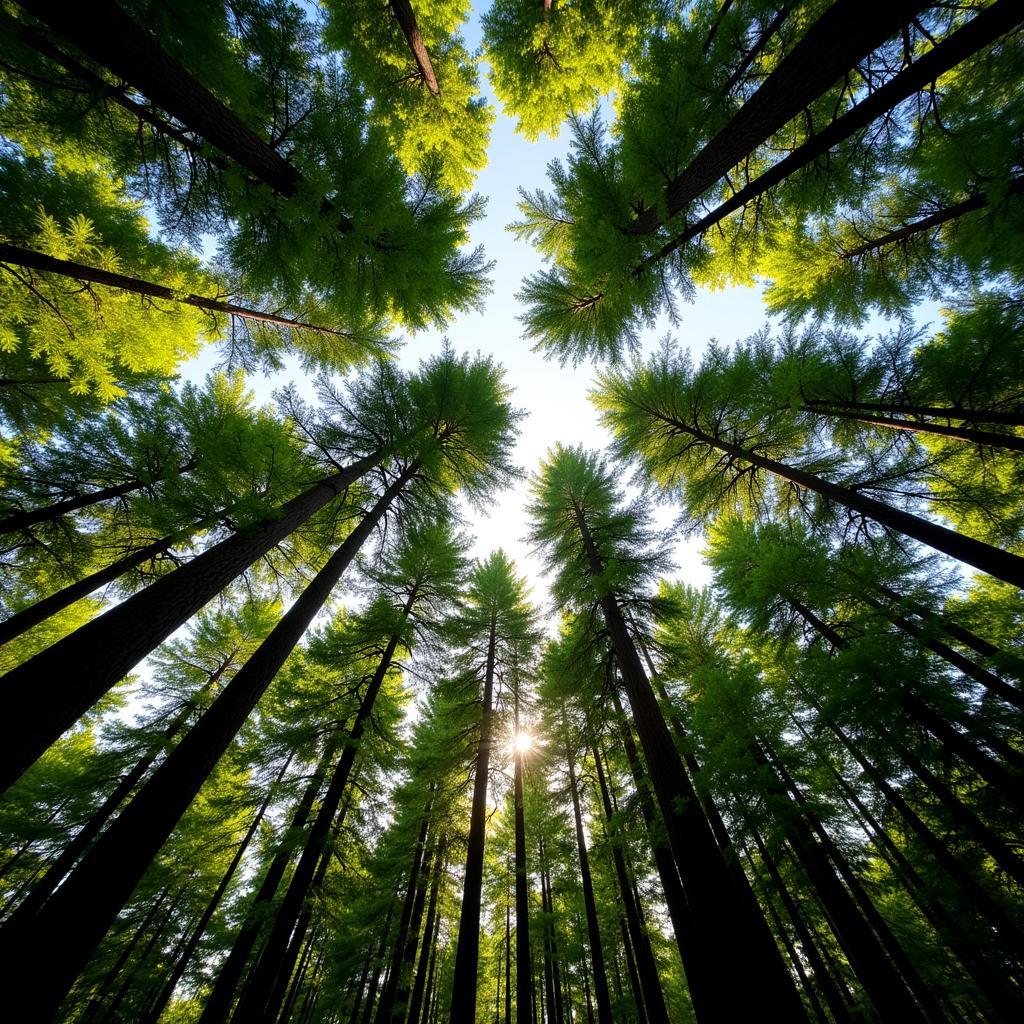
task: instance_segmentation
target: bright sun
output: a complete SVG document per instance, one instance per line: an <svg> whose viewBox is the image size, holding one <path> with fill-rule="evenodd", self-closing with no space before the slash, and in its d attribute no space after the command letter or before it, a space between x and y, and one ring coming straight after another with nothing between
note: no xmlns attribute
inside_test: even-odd
<svg viewBox="0 0 1024 1024"><path fill-rule="evenodd" d="M533 738L529 733L523 732L519 732L514 737L513 743L515 751L520 754L528 752L533 747Z"/></svg>

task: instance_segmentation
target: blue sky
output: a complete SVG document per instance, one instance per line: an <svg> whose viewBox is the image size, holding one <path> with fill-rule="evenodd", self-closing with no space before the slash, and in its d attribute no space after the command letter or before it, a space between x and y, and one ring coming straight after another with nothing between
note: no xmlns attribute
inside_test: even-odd
<svg viewBox="0 0 1024 1024"><path fill-rule="evenodd" d="M485 95L497 114L490 142L488 167L478 176L476 191L487 198L486 214L473 229L472 244L483 244L489 259L494 261L493 288L483 312L458 317L445 332L425 332L408 338L398 360L411 369L422 358L437 351L446 335L457 349L490 354L505 367L509 384L515 389L515 404L527 412L514 458L528 473L534 470L546 451L557 442L604 449L608 441L586 396L594 375L594 366L562 367L532 351L530 342L522 337L518 318L523 309L515 296L524 277L541 267L540 258L528 244L516 240L505 227L517 218L518 188L545 188L547 164L568 152L568 133L532 144L514 133L514 121L505 116L490 90L484 64L482 80ZM681 323L673 329L666 321L647 332L643 340L645 352L670 330L697 359L711 338L730 343L749 336L768 320L759 288L731 288L717 293L699 290L693 303L680 306ZM535 600L547 602L539 567L526 542L523 509L529 486L524 482L496 496L486 517L467 510L477 558L500 546L511 555L534 586ZM673 541L679 577L699 586L710 578L700 558L701 540L680 538ZM260 399L270 401L271 391L293 379L303 385L303 372L294 364L272 377L253 378L252 385ZM201 378L216 360L216 353L209 350L184 369L186 378ZM673 508L652 504L658 525L669 529L676 514ZM465 34L471 49L480 45L479 17L474 12Z"/></svg>

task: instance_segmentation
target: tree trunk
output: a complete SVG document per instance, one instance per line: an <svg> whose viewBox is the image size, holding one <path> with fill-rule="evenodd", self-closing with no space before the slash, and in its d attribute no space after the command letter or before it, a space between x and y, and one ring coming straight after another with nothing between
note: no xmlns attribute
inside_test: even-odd
<svg viewBox="0 0 1024 1024"><path fill-rule="evenodd" d="M33 964L38 987L37 1009L41 1022L52 1016L142 875L242 725L351 562L417 468L414 462L393 482L293 604L277 626L101 838L33 922L5 945L0 961L10 972L8 985L27 976L25 964ZM55 950L50 939L53 934L66 934L68 941Z"/></svg>
<svg viewBox="0 0 1024 1024"><path fill-rule="evenodd" d="M87 7L54 4L43 0L18 0L21 6L70 42L92 60L110 70L136 88L150 100L282 195L289 196L297 192L300 176L293 166L238 118L232 111L162 48L112 0L96 0Z"/></svg>
<svg viewBox="0 0 1024 1024"><path fill-rule="evenodd" d="M936 79L1014 28L1023 19L1012 0L998 0L971 19L969 23L941 41L847 112L837 118L759 176L735 192L730 197L634 267L633 274L638 276L677 250L794 173L808 166L900 103L926 88ZM657 208L651 208L630 227L631 233L647 234L661 226ZM741 108L741 112L749 106L749 101ZM834 4L828 15L839 5Z"/></svg>
<svg viewBox="0 0 1024 1024"><path fill-rule="evenodd" d="M645 756L650 778L664 820L694 925L692 942L683 943L690 962L683 964L700 1024L713 1021L731 1024L738 1019L761 1014L766 999L774 1002L776 1012L794 1023L807 1020L803 1004L762 913L753 913L739 894L690 781L626 627L624 616L613 593L601 597L601 607ZM574 498L576 520L594 579L601 579L605 571L585 518ZM736 987L729 966L739 957L746 965L748 984Z"/></svg>
<svg viewBox="0 0 1024 1024"><path fill-rule="evenodd" d="M309 832L301 855L283 899L278 907L266 943L247 985L236 1012L238 1020L262 1020L283 961L288 942L310 890L312 880L350 777L365 729L402 637L399 631L390 637L362 699L342 754ZM407 620L419 595L419 583L415 583L402 610L403 622ZM399 926L399 938L404 940L404 930L409 924L404 911ZM381 998L381 1004L395 993L386 986ZM378 1024L388 1018L377 1016Z"/></svg>
<svg viewBox="0 0 1024 1024"><path fill-rule="evenodd" d="M530 1005L532 1001L533 977L529 930L529 899L523 779L525 751L515 750L514 773L515 889L516 924L516 1024L530 1024ZM519 695L517 686L515 700L515 732L519 735Z"/></svg>
<svg viewBox="0 0 1024 1024"><path fill-rule="evenodd" d="M476 762L468 847L453 980L451 1018L453 1024L474 1024L476 1011L477 972L479 951L480 915L486 824L486 811L492 728L492 710L497 624L492 613L486 660L479 740Z"/></svg>
<svg viewBox="0 0 1024 1024"><path fill-rule="evenodd" d="M158 557L203 528L204 522L151 543L91 574L34 603L0 623L0 646L7 643L97 590L118 579L130 570Z"/></svg>
<svg viewBox="0 0 1024 1024"><path fill-rule="evenodd" d="M754 44L746 53L740 63L723 86L721 92L723 96L728 96L740 82L753 63L777 32L780 27L793 8L793 3L787 3L782 5L771 21L760 34Z"/></svg>
<svg viewBox="0 0 1024 1024"><path fill-rule="evenodd" d="M915 0L903 0L893 3L836 0L805 32L754 93L676 178L668 184L663 201L645 211L630 224L627 233L644 236L657 230L667 220L685 209L836 83L869 54L903 29L928 4Z"/></svg>
<svg viewBox="0 0 1024 1024"><path fill-rule="evenodd" d="M650 1024L668 1024L669 1018L650 940L640 920L640 908L635 898L623 852L614 832L613 808L600 752L595 743L592 748L601 798L610 833L609 838L615 871L621 895L628 937L633 949L639 986L642 993L645 1015Z"/></svg>
<svg viewBox="0 0 1024 1024"><path fill-rule="evenodd" d="M419 1024L424 1001L424 994L432 955L436 942L436 929L440 919L439 910L439 899L442 879L447 867L447 836L442 834L439 839L435 860L425 923L413 988L410 997L407 1018L409 1024Z"/></svg>
<svg viewBox="0 0 1024 1024"><path fill-rule="evenodd" d="M264 799L236 851L230 863L178 957L172 970L155 1001L141 1020L141 1024L156 1024L170 1000L230 884L241 861L260 826L277 788L283 780L294 755L289 755L274 782L269 785Z"/></svg>
<svg viewBox="0 0 1024 1024"><path fill-rule="evenodd" d="M908 416L938 418L973 423L987 423L1018 427L1024 427L1024 412L968 409L955 406L934 406L882 401L864 402L818 399L805 401L807 406L815 409L820 408L825 412L830 408L862 411L877 415L890 416Z"/></svg>
<svg viewBox="0 0 1024 1024"><path fill-rule="evenodd" d="M586 916L587 929L597 1009L598 1024L612 1024L613 1020L601 938L599 928L588 854L584 835L574 760L571 750L567 749L566 756L568 765L570 793L573 806L575 830Z"/></svg>
<svg viewBox="0 0 1024 1024"><path fill-rule="evenodd" d="M212 312L292 330L305 330L333 336L350 337L352 332L308 323L276 314L259 311L219 299L214 299L194 294L181 294L165 286L104 269L57 258L35 251L0 242L0 264L8 264L119 289L143 296L179 303Z"/></svg>
<svg viewBox="0 0 1024 1024"><path fill-rule="evenodd" d="M433 96L440 97L440 88L432 64L431 59L418 26L410 0L389 0L389 5L413 55L423 81Z"/></svg>
<svg viewBox="0 0 1024 1024"><path fill-rule="evenodd" d="M0 791L5 789L130 670L242 572L384 459L380 450L316 484L280 507L278 517L225 539L7 673L0 681L6 712L0 730Z"/></svg>
<svg viewBox="0 0 1024 1024"><path fill-rule="evenodd" d="M1024 438L1014 434L1004 433L968 427L956 427L928 422L893 418L884 415L861 412L834 410L826 410L809 405L804 405L802 410L817 415L845 419L872 425L882 426L893 430L946 437L967 443L1024 452Z"/></svg>
<svg viewBox="0 0 1024 1024"><path fill-rule="evenodd" d="M337 748L336 734L327 740L319 761L294 810L283 841L279 844L241 925L237 932L227 957L222 964L213 987L203 1007L198 1024L223 1024L228 1018L238 985L249 963L251 954L267 918L267 909L277 890L291 860L292 848L286 837L305 828L315 801L321 791L330 762Z"/></svg>
<svg viewBox="0 0 1024 1024"><path fill-rule="evenodd" d="M833 484L816 475L760 455L733 443L707 433L698 427L655 412L655 418L705 444L798 486L814 492L884 526L1013 585L1024 588L1024 558L931 522L840 485Z"/></svg>

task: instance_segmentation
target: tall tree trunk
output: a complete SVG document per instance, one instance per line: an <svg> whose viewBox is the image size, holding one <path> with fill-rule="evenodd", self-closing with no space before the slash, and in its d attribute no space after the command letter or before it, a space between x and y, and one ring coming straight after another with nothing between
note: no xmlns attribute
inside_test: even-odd
<svg viewBox="0 0 1024 1024"><path fill-rule="evenodd" d="M713 448L823 497L947 555L1013 585L1024 588L1024 557L1003 550L926 520L843 486L831 483L816 475L763 456L724 439L707 433L699 427L660 413L644 410L667 425Z"/></svg>
<svg viewBox="0 0 1024 1024"><path fill-rule="evenodd" d="M419 1024L424 1001L424 994L433 951L436 944L437 923L440 919L439 906L442 879L447 868L447 837L443 832L439 838L433 873L425 923L413 988L410 996L407 1020L410 1024Z"/></svg>
<svg viewBox="0 0 1024 1024"><path fill-rule="evenodd" d="M442 914L439 912L436 918L430 953L430 961L424 990L423 1003L423 1014L419 1021L410 1015L408 1024L429 1024L433 1008L437 1002L434 981L437 968L438 942Z"/></svg>
<svg viewBox="0 0 1024 1024"><path fill-rule="evenodd" d="M233 662L236 652L232 652L209 676L207 680L162 732L158 741L150 746L143 756L126 774L55 859L3 927L19 927L22 921L37 913L124 801L146 775L165 746L183 730L192 716L196 705L217 683Z"/></svg>
<svg viewBox="0 0 1024 1024"><path fill-rule="evenodd" d="M1024 438L1017 435L967 427L956 427L929 422L894 418L883 415L836 410L826 410L805 404L803 410L817 415L850 420L861 423L885 427L892 430L945 437L971 444L999 448L1011 451L1024 451Z"/></svg>
<svg viewBox="0 0 1024 1024"><path fill-rule="evenodd" d="M805 404L814 409L820 409L824 412L832 408L862 411L876 415L893 416L907 416L937 418L972 423L988 423L1019 427L1024 427L1024 412L965 408L957 406L934 406L885 401L860 402L848 400L808 399Z"/></svg>
<svg viewBox="0 0 1024 1024"><path fill-rule="evenodd" d="M668 1024L669 1017L650 941L640 919L640 909L635 899L632 885L621 846L614 827L614 813L600 750L595 743L592 748L601 799L608 826L613 863L620 891L625 918L624 923L635 960L638 982L642 993L645 1015L650 1024Z"/></svg>
<svg viewBox="0 0 1024 1024"><path fill-rule="evenodd" d="M300 176L293 166L255 133L197 79L163 49L112 0L96 0L88 8L53 4L43 0L18 0L23 8L70 42L92 60L114 72L192 131L197 133L230 158L283 195L288 196L297 192Z"/></svg>
<svg viewBox="0 0 1024 1024"><path fill-rule="evenodd" d="M378 450L318 483L280 507L278 516L253 528L232 535L7 673L0 681L5 710L0 730L0 792L18 778L37 758L135 666L242 572L384 459L385 453Z"/></svg>
<svg viewBox="0 0 1024 1024"><path fill-rule="evenodd" d="M7 643L97 590L116 580L131 570L159 557L175 546L216 521L213 516L205 520L144 546L101 569L32 604L0 623L0 646Z"/></svg>
<svg viewBox="0 0 1024 1024"><path fill-rule="evenodd" d="M389 5L413 55L422 78L432 95L436 97L440 97L440 89L430 56L418 26L410 0L389 0Z"/></svg>
<svg viewBox="0 0 1024 1024"><path fill-rule="evenodd" d="M825 155L829 150L853 136L900 103L926 88L929 84L1015 27L1023 19L1012 0L997 0L968 23L944 39L849 110L835 119L766 171L735 192L726 200L640 262L633 270L634 276L639 276L693 239L702 235L716 224L787 178ZM632 233L647 234L661 226L657 208L650 208L630 226Z"/></svg>
<svg viewBox="0 0 1024 1024"><path fill-rule="evenodd" d="M283 899L278 907L266 943L240 1002L236 1015L239 1020L258 1020L263 1015L282 964L289 939L304 905L328 835L335 822L341 800L347 786L366 726L402 638L402 631L396 631L389 639L363 697L346 744L307 837L305 845ZM420 585L418 581L412 588L402 609L403 622L407 620L419 595ZM407 927L409 919L403 914L399 927L399 936L404 940L403 928ZM393 991L386 987L381 999L382 1006L386 998L393 998ZM377 1017L378 1024L388 1018Z"/></svg>
<svg viewBox="0 0 1024 1024"><path fill-rule="evenodd" d="M512 1024L511 963L511 908L506 904L505 948L504 946L505 960L505 1015L504 1020L505 1024ZM518 1001L517 1002L517 1017L519 1012Z"/></svg>
<svg viewBox="0 0 1024 1024"><path fill-rule="evenodd" d="M292 846L286 839L277 848L243 921L234 938L231 948L218 973L213 987L203 1007L198 1024L223 1024L228 1018L238 986L266 920L268 908L292 859ZM306 826L314 804L323 786L330 763L337 748L338 739L335 733L326 742L318 762L293 812L285 836L298 833Z"/></svg>
<svg viewBox="0 0 1024 1024"><path fill-rule="evenodd" d="M612 1024L613 1020L601 938L586 843L584 835L573 753L567 748L566 755L568 766L570 794L572 799L576 837L586 917L588 939L597 1008L598 1024Z"/></svg>
<svg viewBox="0 0 1024 1024"><path fill-rule="evenodd" d="M102 285L144 296L183 304L211 312L291 330L304 330L332 336L351 337L351 332L310 323L271 313L256 310L223 300L192 294L183 294L163 285L104 269L58 258L36 251L5 243L0 243L0 263Z"/></svg>
<svg viewBox="0 0 1024 1024"><path fill-rule="evenodd" d="M680 213L837 82L869 54L903 29L928 4L914 0L890 3L836 0L806 31L753 94L678 176L669 183L663 200L639 215L628 228L629 234L646 235L660 228L666 220Z"/></svg>
<svg viewBox="0 0 1024 1024"><path fill-rule="evenodd" d="M384 955L387 948L391 932L391 924L395 902L391 903L388 910L376 956L374 968L367 994L364 1010L361 1019L361 1024L370 1024L381 974L384 966ZM397 892L394 899L397 901Z"/></svg>
<svg viewBox="0 0 1024 1024"><path fill-rule="evenodd" d="M742 1017L761 1014L766 999L774 1001L776 1011L795 1023L806 1019L805 1009L762 913L753 911L739 894L671 736L627 628L623 614L613 593L607 592L601 599L601 608L633 714L654 791L664 819L694 926L692 940L683 944L690 961L683 963L699 1021L729 1024ZM593 578L602 579L605 570L582 509L573 497L575 517ZM746 965L748 985L735 986L728 966L740 957Z"/></svg>
<svg viewBox="0 0 1024 1024"><path fill-rule="evenodd" d="M259 827L268 809L277 788L283 780L294 755L289 755L275 780L268 787L265 797L244 836L239 844L231 861L178 956L171 972L161 989L156 1000L148 1009L140 1024L156 1024L170 1000L189 963L230 885L235 873Z"/></svg>
<svg viewBox="0 0 1024 1024"><path fill-rule="evenodd" d="M463 896L455 959L451 1011L452 1024L474 1024L476 1009L477 970L479 953L480 916L486 825L486 811L489 763L492 739L492 710L496 649L496 618L492 613L485 668L479 740L477 753Z"/></svg>
<svg viewBox="0 0 1024 1024"><path fill-rule="evenodd" d="M532 1001L533 977L529 930L529 898L523 779L525 751L517 749L515 753L513 795L514 801L516 942L516 1024L530 1024L529 1008ZM519 694L517 686L515 697L515 730L517 737L520 731L519 710Z"/></svg>
<svg viewBox="0 0 1024 1024"><path fill-rule="evenodd" d="M38 987L37 1011L40 1021L50 1019L144 872L230 743L349 565L418 467L414 462L398 476L314 578L263 643L85 857L30 925L3 941L0 972L10 971L8 985L27 976L24 964L33 964ZM66 934L69 940L55 951L49 938L54 934Z"/></svg>
<svg viewBox="0 0 1024 1024"><path fill-rule="evenodd" d="M54 522L68 514L106 502L152 486L174 474L185 475L193 469L196 461L195 457L170 472L159 472L146 480L132 479L29 510L7 509L0 521L0 533L10 533L44 522ZM0 244L0 254L4 250Z"/></svg>

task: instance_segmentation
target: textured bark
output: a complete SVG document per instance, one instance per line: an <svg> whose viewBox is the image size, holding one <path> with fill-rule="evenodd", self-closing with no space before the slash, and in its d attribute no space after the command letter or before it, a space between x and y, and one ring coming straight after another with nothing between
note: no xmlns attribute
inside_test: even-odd
<svg viewBox="0 0 1024 1024"><path fill-rule="evenodd" d="M128 291L142 296L180 303L211 312L223 314L246 320L294 330L305 330L340 337L350 337L350 332L321 326L271 313L255 310L226 301L193 294L181 294L161 285L115 272L53 257L39 252L0 242L0 264L8 264Z"/></svg>
<svg viewBox="0 0 1024 1024"><path fill-rule="evenodd" d="M601 938L587 850L583 829L574 759L571 750L566 752L568 766L570 791L573 807L575 830L585 908L588 939L597 1011L598 1024L612 1024L613 1020Z"/></svg>
<svg viewBox="0 0 1024 1024"><path fill-rule="evenodd" d="M486 658L478 750L477 754L463 895L455 959L451 1009L452 1024L473 1024L476 1017L477 972L479 952L480 917L486 824L486 810L489 764L492 740L493 690L495 671L496 621L492 615Z"/></svg>
<svg viewBox="0 0 1024 1024"><path fill-rule="evenodd" d="M318 483L280 507L278 517L227 538L7 673L0 681L5 712L0 729L0 790L6 789L20 774L138 663L247 568L384 459L384 453L376 452Z"/></svg>
<svg viewBox="0 0 1024 1024"><path fill-rule="evenodd" d="M417 23L410 0L389 0L389 4L415 60L421 76L431 93L436 97L440 96L440 89L430 57Z"/></svg>
<svg viewBox="0 0 1024 1024"><path fill-rule="evenodd" d="M3 964L9 985L26 976L27 964L33 964L38 986L37 1009L40 1021L50 1019L167 837L341 577L417 467L412 463L391 485L314 578L263 643L85 857L49 903L13 941L3 943ZM50 940L54 933L66 934L69 940L56 950Z"/></svg>
<svg viewBox="0 0 1024 1024"><path fill-rule="evenodd" d="M657 702L615 596L609 592L600 600L604 619L628 697L653 788L665 824L694 925L692 942L683 943L689 961L683 963L700 1024L712 1021L730 1024L738 1019L761 1014L766 999L773 1001L777 1012L794 1023L806 1020L804 1007L762 913L753 914L740 894L708 823ZM594 579L600 579L605 569L581 509L575 505L575 517ZM735 986L730 966L739 957L745 963L748 985Z"/></svg>
<svg viewBox="0 0 1024 1024"><path fill-rule="evenodd" d="M858 63L894 35L928 4L915 0L885 3L880 0L836 0L807 30L756 91L674 180L668 184L664 199L664 219L661 204L644 212L628 227L629 234L646 235L658 229L668 219L682 211L838 81Z"/></svg>
<svg viewBox="0 0 1024 1024"><path fill-rule="evenodd" d="M632 273L639 275L753 200L798 171L812 164L835 146L850 138L897 105L928 86L940 76L1010 31L1024 19L1013 0L998 0L971 19L969 23L946 38L847 112L837 118L785 157L639 263ZM651 227L639 232L646 234L661 226L656 209L651 209L634 223L633 233L637 233L636 225L651 223Z"/></svg>

